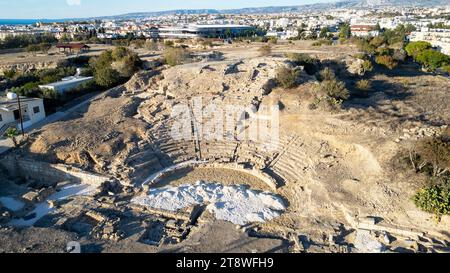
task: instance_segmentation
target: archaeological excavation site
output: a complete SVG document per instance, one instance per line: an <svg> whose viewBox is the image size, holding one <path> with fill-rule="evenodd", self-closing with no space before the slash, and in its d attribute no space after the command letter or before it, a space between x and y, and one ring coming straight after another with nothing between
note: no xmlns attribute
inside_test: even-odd
<svg viewBox="0 0 450 273"><path fill-rule="evenodd" d="M314 93L321 81L319 71L329 67L340 77L351 82L360 62L351 57L355 49L347 46L325 46L315 49L299 48L317 59L315 63L297 64L286 56L299 50L288 43L274 45L271 54L262 56L257 45L223 46L220 56L175 66L163 66L138 72L126 83L96 95L83 104L70 110L63 118L32 131L15 148L3 153L0 159L0 252L68 252L67 242L78 242L83 252L195 253L199 252L288 253L429 252L449 252L450 219L447 215L435 216L416 207L412 198L425 178L402 164L402 154L415 141L448 133L450 82L448 78L418 74L412 77L408 74L380 74L373 76L373 91L367 96L352 95L339 110L319 107ZM299 79L295 87L284 88L278 79L281 66L294 70Z"/></svg>

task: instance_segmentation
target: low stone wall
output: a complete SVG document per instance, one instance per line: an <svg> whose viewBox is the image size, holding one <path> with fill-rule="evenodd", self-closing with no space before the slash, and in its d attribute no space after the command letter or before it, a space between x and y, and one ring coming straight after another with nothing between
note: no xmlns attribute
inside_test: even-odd
<svg viewBox="0 0 450 273"><path fill-rule="evenodd" d="M278 185L276 180L268 174L260 170L256 169L246 169L244 166L237 163L212 163L204 162L188 161L183 163L169 167L153 175L146 180L142 185L148 188L165 178L183 169L191 167L206 168L219 168L233 170L243 172L251 175L256 177L262 181L267 185L274 191L278 190Z"/></svg>
<svg viewBox="0 0 450 273"><path fill-rule="evenodd" d="M8 171L10 175L27 179L31 179L50 184L66 181L70 181L76 183L80 183L98 186L107 181L112 180L108 177L83 171L77 168L76 168L62 164L51 164L43 162L11 156L7 156L0 159L0 165Z"/></svg>
<svg viewBox="0 0 450 273"><path fill-rule="evenodd" d="M278 185L277 181L273 177L266 173L258 169L253 168L251 169L246 169L243 165L236 163L231 163L227 164L223 163L211 163L213 164L204 165L200 167L206 167L221 168L239 171L252 175L263 181L266 184L274 191L278 190Z"/></svg>

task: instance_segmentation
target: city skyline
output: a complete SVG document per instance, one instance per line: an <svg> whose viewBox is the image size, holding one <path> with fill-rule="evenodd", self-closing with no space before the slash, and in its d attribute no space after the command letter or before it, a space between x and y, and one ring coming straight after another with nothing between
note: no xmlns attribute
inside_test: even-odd
<svg viewBox="0 0 450 273"><path fill-rule="evenodd" d="M229 9L255 7L278 6L289 6L319 3L337 2L334 0L281 0L277 1L271 0L253 0L241 1L233 0L222 2L215 2L204 0L186 0L188 1L174 0L151 2L140 0L129 0L125 7L122 1L118 0L93 0L89 1L81 0L38 0L8 1L0 0L0 19L52 19L81 18L119 15L128 13L139 12L152 12L179 9Z"/></svg>

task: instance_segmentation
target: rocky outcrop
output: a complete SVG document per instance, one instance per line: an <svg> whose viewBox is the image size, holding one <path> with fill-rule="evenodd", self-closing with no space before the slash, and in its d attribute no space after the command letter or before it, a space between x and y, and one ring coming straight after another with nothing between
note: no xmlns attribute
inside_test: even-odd
<svg viewBox="0 0 450 273"><path fill-rule="evenodd" d="M361 59L356 59L350 58L345 60L348 72L353 75L362 76L365 74L364 63L365 61Z"/></svg>
<svg viewBox="0 0 450 273"><path fill-rule="evenodd" d="M0 74L3 74L4 71L13 70L19 72L29 72L35 70L47 69L52 68L56 68L57 66L57 62L38 62L34 63L24 63L8 64L0 65Z"/></svg>

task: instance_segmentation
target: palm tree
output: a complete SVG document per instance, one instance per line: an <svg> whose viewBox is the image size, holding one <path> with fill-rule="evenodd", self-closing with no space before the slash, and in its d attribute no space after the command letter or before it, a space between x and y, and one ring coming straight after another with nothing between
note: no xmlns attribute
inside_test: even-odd
<svg viewBox="0 0 450 273"><path fill-rule="evenodd" d="M17 138L15 138L19 135L19 131L18 133L17 129L11 127L7 129L4 135L5 135L5 137L9 138L13 141L14 147L17 147L18 145Z"/></svg>

